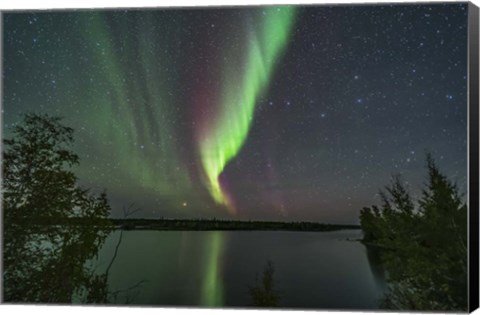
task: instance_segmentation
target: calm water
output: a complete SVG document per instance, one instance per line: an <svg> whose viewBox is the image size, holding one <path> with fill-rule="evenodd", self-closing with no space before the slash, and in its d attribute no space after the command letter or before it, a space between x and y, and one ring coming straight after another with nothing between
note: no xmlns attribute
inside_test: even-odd
<svg viewBox="0 0 480 315"><path fill-rule="evenodd" d="M374 257L361 243L347 240L361 238L361 230L346 230L331 232L211 231L125 231L118 255L110 271L109 280L110 291L117 292L116 303L127 303L145 305L219 306L236 307L247 307L252 304L247 289L256 284L256 274L260 277L269 259L275 266L274 285L280 296L279 306L289 308L368 309L378 308L378 301L384 291L381 270L376 266ZM116 231L109 236L99 255L97 271L104 271L113 254L120 232Z"/></svg>

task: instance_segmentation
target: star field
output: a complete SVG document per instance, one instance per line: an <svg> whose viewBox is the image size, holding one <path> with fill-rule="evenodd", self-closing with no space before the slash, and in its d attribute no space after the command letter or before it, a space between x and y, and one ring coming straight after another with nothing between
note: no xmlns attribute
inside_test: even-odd
<svg viewBox="0 0 480 315"><path fill-rule="evenodd" d="M82 159L76 172L82 184L97 190L106 188L115 216L120 215L122 206L133 202L142 209L140 217L236 217L244 219L313 220L335 223L357 223L360 208L379 202L378 193L393 174L401 173L415 196L419 196L425 177L425 154L430 151L444 172L466 193L467 154L467 3L423 5L379 5L138 10L30 12L5 13L3 21L3 132L8 136L10 126L19 122L22 112L36 112L64 116L64 123L75 128L75 149Z"/></svg>

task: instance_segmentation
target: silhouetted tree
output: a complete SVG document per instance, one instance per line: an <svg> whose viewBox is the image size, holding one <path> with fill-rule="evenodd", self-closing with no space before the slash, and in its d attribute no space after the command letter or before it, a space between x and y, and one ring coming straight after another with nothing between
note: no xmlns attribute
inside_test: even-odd
<svg viewBox="0 0 480 315"><path fill-rule="evenodd" d="M394 177L392 184L386 188L386 192L381 192L382 202L381 207L374 206L362 209L360 213L360 220L364 235L364 242L384 249L382 259L388 272L389 290L383 302L383 306L388 308L418 310L467 310L467 208L456 186L440 172L432 157L427 155L428 181L416 208L400 177Z"/></svg>
<svg viewBox="0 0 480 315"><path fill-rule="evenodd" d="M3 177L2 194L4 229L3 233L3 286L4 300L10 302L43 302L70 303L82 291L91 303L101 303L106 298L106 280L92 275L92 271L84 268L85 261L94 258L109 231L106 217L111 213L105 192L97 195L79 187L72 167L79 163L79 158L70 148L73 142L73 129L62 125L60 118L46 115L26 114L22 123L15 126L12 131L13 139L4 139L3 158ZM84 224L69 224L73 218L82 218ZM104 288L99 287L100 282Z"/></svg>
<svg viewBox="0 0 480 315"><path fill-rule="evenodd" d="M251 296L253 306L264 307L273 307L278 306L279 297L274 287L274 266L271 261L267 261L267 264L263 272L262 278L260 283L258 283L258 278L254 287L250 287L249 290L250 298Z"/></svg>

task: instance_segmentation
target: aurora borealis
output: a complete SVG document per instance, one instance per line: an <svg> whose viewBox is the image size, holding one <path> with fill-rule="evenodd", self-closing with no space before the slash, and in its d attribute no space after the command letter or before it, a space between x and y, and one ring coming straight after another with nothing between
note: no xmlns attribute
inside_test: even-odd
<svg viewBox="0 0 480 315"><path fill-rule="evenodd" d="M266 219L271 220L306 220L336 223L357 223L359 210L378 201L378 191L394 173L403 173L415 195L419 193L423 181L425 152L431 152L447 175L458 183L461 191L466 191L467 109L467 21L467 6L463 4L433 5L261 7L136 10L102 10L5 13L3 17L3 131L8 137L10 126L18 122L23 112L36 112L64 116L64 123L75 129L75 149L81 160L76 172L82 184L96 191L106 189L114 216L122 216L121 207L133 203L140 208L139 217ZM210 247L213 258L221 254L221 240Z"/></svg>
<svg viewBox="0 0 480 315"><path fill-rule="evenodd" d="M222 93L220 114L214 122L207 122L205 127L199 132L202 164L208 180L207 184L215 201L224 204L231 211L235 210L232 201L221 185L219 177L227 164L238 152L245 141L253 119L255 106L261 93L265 89L273 71L274 64L278 62L279 54L288 40L294 13L292 8L270 8L263 11L263 19L260 32L250 29L248 35L248 47L239 55L246 59L243 72L237 75L238 70L232 67L230 58L225 63L226 70L222 77L222 82L228 82Z"/></svg>

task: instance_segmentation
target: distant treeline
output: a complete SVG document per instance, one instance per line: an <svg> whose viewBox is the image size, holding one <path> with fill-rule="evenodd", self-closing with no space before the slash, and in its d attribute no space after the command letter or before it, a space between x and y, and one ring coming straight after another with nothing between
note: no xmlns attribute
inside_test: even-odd
<svg viewBox="0 0 480 315"><path fill-rule="evenodd" d="M360 229L360 225L345 225L327 224L312 222L289 222L267 221L248 221L230 220L208 219L154 219L133 218L129 219L105 219L104 222L96 222L102 227L127 230L277 230L300 231L332 231L346 229ZM77 218L65 218L61 219L57 218L39 218L34 222L39 225L91 225L92 221L79 217Z"/></svg>
<svg viewBox="0 0 480 315"><path fill-rule="evenodd" d="M229 220L207 219L119 219L110 219L115 227L123 229L150 230L279 230L302 231L332 231L344 229L359 229L360 225L342 225L326 224L311 222L287 222L265 221L243 221Z"/></svg>

